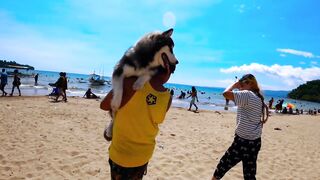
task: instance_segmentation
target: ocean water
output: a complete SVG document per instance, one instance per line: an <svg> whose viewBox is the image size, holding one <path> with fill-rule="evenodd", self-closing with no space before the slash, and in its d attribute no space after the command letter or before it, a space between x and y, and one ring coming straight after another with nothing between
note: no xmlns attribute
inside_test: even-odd
<svg viewBox="0 0 320 180"><path fill-rule="evenodd" d="M53 88L47 84L56 82L59 77L59 72L44 71L38 70L33 71L27 73L39 73L38 85L34 85L34 77L21 77L21 81L22 85L20 87L23 96L42 96L50 94ZM82 97L88 88L91 88L94 93L100 97L104 97L111 89L111 84L106 82L105 85L99 86L93 86L88 80L90 75L71 73L67 73L68 84L67 96L75 96ZM203 87L195 86L198 92L199 102L196 102L200 109L211 110L224 110L225 100L222 95L224 88L212 87ZM267 90L263 92L266 104L273 96L274 100L274 106L279 99L284 99L286 103L290 103L295 105L295 108L307 110L317 108L315 109L320 109L320 103L309 102L305 101L296 100L287 98L288 91L275 91ZM169 83L165 84L166 87L174 90L174 93L172 106L177 107L188 108L191 98L185 99L179 99L177 98L182 91L186 92L191 90L191 86L180 84ZM12 77L9 77L8 81L8 85L6 87L6 92L11 92L12 82ZM229 107L229 111L235 111L236 109L233 102L230 102ZM104 77L105 80L109 82L111 81L110 77ZM16 89L14 95L17 95L17 91ZM186 98L188 95L186 93Z"/></svg>

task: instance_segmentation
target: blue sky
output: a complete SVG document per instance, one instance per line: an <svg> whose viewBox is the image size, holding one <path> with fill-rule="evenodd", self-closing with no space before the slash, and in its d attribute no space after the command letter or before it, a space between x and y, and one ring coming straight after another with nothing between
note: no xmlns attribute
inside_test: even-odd
<svg viewBox="0 0 320 180"><path fill-rule="evenodd" d="M111 75L114 66L128 48L146 33L157 30L165 30L174 27L175 55L181 61L169 82L184 84L217 87L224 87L235 81L234 77L249 73L256 75L262 89L277 90L290 90L307 81L320 79L320 12L318 8L320 4L317 0L283 0L279 1L245 0L138 0L134 1L114 0L110 1L104 0L56 0L52 1L34 0L25 1L11 0L0 0L0 59L13 60L20 63L32 65L41 70L62 71L87 74L102 71L107 76Z"/></svg>

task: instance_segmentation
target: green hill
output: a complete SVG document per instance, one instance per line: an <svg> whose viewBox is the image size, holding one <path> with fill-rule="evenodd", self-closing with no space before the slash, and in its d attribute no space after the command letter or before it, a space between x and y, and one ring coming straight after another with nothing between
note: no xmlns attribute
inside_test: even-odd
<svg viewBox="0 0 320 180"><path fill-rule="evenodd" d="M292 90L288 95L288 97L294 99L310 101L315 102L319 102L320 104L320 80L312 80L314 81L309 81L305 84L300 85L298 88Z"/></svg>
<svg viewBox="0 0 320 180"><path fill-rule="evenodd" d="M12 61L0 60L0 68L6 68L21 69L34 70L34 67L29 65L25 65L17 63L14 61Z"/></svg>

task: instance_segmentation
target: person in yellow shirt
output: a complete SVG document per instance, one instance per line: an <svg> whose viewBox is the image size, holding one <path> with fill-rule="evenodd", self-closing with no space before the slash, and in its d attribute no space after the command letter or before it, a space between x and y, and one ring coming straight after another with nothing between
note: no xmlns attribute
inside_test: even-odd
<svg viewBox="0 0 320 180"><path fill-rule="evenodd" d="M169 79L175 69L175 65L170 64L165 60L165 68L161 68L155 76L148 82L144 86L141 90L134 91L132 87L137 78L133 77L125 78L124 81L122 102L120 107L116 113L113 128L113 135L111 143L109 147L109 162L111 174L111 178L114 180L129 180L142 179L146 172L148 163L153 153L155 145L155 139L159 130L158 125L163 122L167 111L169 109L172 100L169 91L163 86ZM111 107L112 91L110 91L100 104L100 108L107 111L111 111Z"/></svg>

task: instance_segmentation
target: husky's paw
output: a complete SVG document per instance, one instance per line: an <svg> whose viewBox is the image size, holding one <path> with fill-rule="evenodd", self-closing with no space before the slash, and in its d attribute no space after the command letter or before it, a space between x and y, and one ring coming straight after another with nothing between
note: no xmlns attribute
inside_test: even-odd
<svg viewBox="0 0 320 180"><path fill-rule="evenodd" d="M144 85L144 82L137 80L133 85L133 90L137 91L138 90L142 89Z"/></svg>
<svg viewBox="0 0 320 180"><path fill-rule="evenodd" d="M120 98L116 96L114 97L113 98L111 102L111 109L114 111L112 112L116 112L120 106L121 104L121 98Z"/></svg>
<svg viewBox="0 0 320 180"><path fill-rule="evenodd" d="M107 141L111 141L112 139L112 133L113 125L113 121L111 121L107 128L104 130L104 137Z"/></svg>

